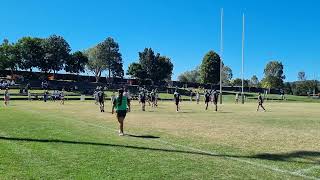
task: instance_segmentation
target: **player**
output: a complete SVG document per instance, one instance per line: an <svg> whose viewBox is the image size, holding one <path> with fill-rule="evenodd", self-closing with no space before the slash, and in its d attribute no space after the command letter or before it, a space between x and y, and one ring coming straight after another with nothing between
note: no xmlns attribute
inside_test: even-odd
<svg viewBox="0 0 320 180"><path fill-rule="evenodd" d="M130 102L126 96L123 96L124 91L125 90L121 89L117 92L119 92L119 95L115 100L113 104L112 110L112 114L114 114L114 109L116 109L117 117L117 119L119 123L119 136L124 136L124 122L128 109L130 112Z"/></svg>
<svg viewBox="0 0 320 180"><path fill-rule="evenodd" d="M5 106L8 106L9 105L10 97L9 90L7 87L4 94L4 102Z"/></svg>
<svg viewBox="0 0 320 180"><path fill-rule="evenodd" d="M64 89L62 89L62 92L61 90L59 97L60 95L60 104L63 105L64 105L65 99L64 93Z"/></svg>
<svg viewBox="0 0 320 180"><path fill-rule="evenodd" d="M235 98L235 104L238 104L239 102L239 93L236 93Z"/></svg>
<svg viewBox="0 0 320 180"><path fill-rule="evenodd" d="M97 92L98 94L98 87L94 90L93 96L94 96L95 103L97 106L99 101L98 97Z"/></svg>
<svg viewBox="0 0 320 180"><path fill-rule="evenodd" d="M101 88L97 93L98 100L100 107L100 112L105 112L104 107L104 103L105 95L103 90L102 92Z"/></svg>
<svg viewBox="0 0 320 180"><path fill-rule="evenodd" d="M150 107L151 105L151 92L148 92L148 90L146 90L146 94L147 98L146 98L149 105Z"/></svg>
<svg viewBox="0 0 320 180"><path fill-rule="evenodd" d="M218 98L219 94L215 89L212 93L212 100L215 107L215 111L218 111Z"/></svg>
<svg viewBox="0 0 320 180"><path fill-rule="evenodd" d="M196 101L198 105L200 101L200 93L198 91L196 95Z"/></svg>
<svg viewBox="0 0 320 180"><path fill-rule="evenodd" d="M159 99L158 91L159 90L155 89L155 106L158 107L158 97Z"/></svg>
<svg viewBox="0 0 320 180"><path fill-rule="evenodd" d="M116 98L114 90L111 96L111 105L113 105L113 103L115 100Z"/></svg>
<svg viewBox="0 0 320 180"><path fill-rule="evenodd" d="M152 106L154 109L156 106L156 101L155 103L156 99L154 90L152 90L152 92L150 94Z"/></svg>
<svg viewBox="0 0 320 180"><path fill-rule="evenodd" d="M48 90L45 90L43 97L44 102L47 102L49 95L49 94Z"/></svg>
<svg viewBox="0 0 320 180"><path fill-rule="evenodd" d="M146 94L143 88L141 92L140 90L139 97L139 98L141 105L142 111L145 111L146 95Z"/></svg>
<svg viewBox="0 0 320 180"><path fill-rule="evenodd" d="M264 101L262 97L261 93L259 93L258 100L258 106L257 111L259 111L260 106L264 111L265 113L266 111L263 105Z"/></svg>
<svg viewBox="0 0 320 180"><path fill-rule="evenodd" d="M176 90L174 93L174 97L176 108L176 112L179 112L180 106L179 108L179 104L181 100L181 96Z"/></svg>
<svg viewBox="0 0 320 180"><path fill-rule="evenodd" d="M208 110L208 108L210 100L211 95L208 89L205 93L204 98L205 96L205 102L206 106L205 110Z"/></svg>

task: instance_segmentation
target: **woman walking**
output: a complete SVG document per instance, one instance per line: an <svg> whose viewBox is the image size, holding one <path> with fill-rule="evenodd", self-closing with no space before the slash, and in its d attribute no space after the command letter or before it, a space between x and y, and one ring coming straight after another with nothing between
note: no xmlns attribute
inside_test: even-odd
<svg viewBox="0 0 320 180"><path fill-rule="evenodd" d="M124 91L123 89L118 90L119 94L117 98L115 100L113 104L112 110L112 114L114 114L114 109L116 109L117 119L119 123L119 136L124 136L124 121L128 110L130 113L130 101L127 97L123 95Z"/></svg>

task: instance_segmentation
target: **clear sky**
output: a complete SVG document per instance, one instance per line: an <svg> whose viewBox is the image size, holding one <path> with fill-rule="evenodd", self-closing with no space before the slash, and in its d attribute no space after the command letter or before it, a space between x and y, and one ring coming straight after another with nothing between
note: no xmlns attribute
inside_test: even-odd
<svg viewBox="0 0 320 180"><path fill-rule="evenodd" d="M320 74L320 1L316 0L202 0L56 0L52 1L46 0L0 0L0 39L8 38L12 42L24 36L46 37L52 34L61 35L69 42L73 51L86 49L95 45L109 36L113 37L119 43L121 52L123 56L125 71L130 63L138 59L138 52L147 47L151 47L156 51L171 58L174 64L174 80L182 71L191 70L200 64L204 54L210 50L220 51L220 8L224 7L225 17L225 34L224 60L225 64L231 67L235 77L241 77L241 47L242 13L246 14L245 76L249 78L255 74L261 79L263 75L263 70L267 62L274 59L284 62L286 81L296 80L298 71L305 71L308 79L313 79L315 75L319 80Z"/></svg>

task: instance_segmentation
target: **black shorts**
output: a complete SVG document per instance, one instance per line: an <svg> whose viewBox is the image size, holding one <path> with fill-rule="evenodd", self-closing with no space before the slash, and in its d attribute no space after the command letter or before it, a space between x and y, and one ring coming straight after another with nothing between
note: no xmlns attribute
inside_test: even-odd
<svg viewBox="0 0 320 180"><path fill-rule="evenodd" d="M155 97L152 97L151 100L153 103L155 101Z"/></svg>
<svg viewBox="0 0 320 180"><path fill-rule="evenodd" d="M146 102L145 98L141 99L140 98L141 103L145 103Z"/></svg>
<svg viewBox="0 0 320 180"><path fill-rule="evenodd" d="M99 99L99 103L102 103L100 104L104 103L104 99Z"/></svg>
<svg viewBox="0 0 320 180"><path fill-rule="evenodd" d="M120 117L125 118L126 116L127 110L118 110L116 111L117 115L118 119Z"/></svg>
<svg viewBox="0 0 320 180"><path fill-rule="evenodd" d="M180 101L178 100L176 100L175 104L176 102L176 105L179 105Z"/></svg>

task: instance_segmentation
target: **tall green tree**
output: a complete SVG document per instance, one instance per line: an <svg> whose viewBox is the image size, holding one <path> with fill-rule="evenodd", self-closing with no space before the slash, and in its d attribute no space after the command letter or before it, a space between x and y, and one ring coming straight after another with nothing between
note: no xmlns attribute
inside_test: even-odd
<svg viewBox="0 0 320 180"><path fill-rule="evenodd" d="M32 71L32 67L33 68L41 66L40 62L42 62L44 58L45 54L45 52L42 45L43 45L43 39L40 38L24 37L20 39L19 39L17 43L17 46L19 49L21 60L19 67L24 70L28 70Z"/></svg>
<svg viewBox="0 0 320 180"><path fill-rule="evenodd" d="M71 73L79 74L80 73L84 73L85 71L85 67L88 62L88 57L86 55L79 51L75 51L77 52L72 53L70 58L67 59L65 65L65 71Z"/></svg>
<svg viewBox="0 0 320 180"><path fill-rule="evenodd" d="M43 43L43 47L45 51L45 55L43 60L44 61L40 63L39 68L45 72L49 71L53 71L54 76L56 72L61 70L66 61L70 58L70 50L71 52L70 46L66 40L63 37L55 35L53 35L48 38L44 39Z"/></svg>
<svg viewBox="0 0 320 180"><path fill-rule="evenodd" d="M102 72L106 69L106 65L105 61L104 61L100 58L98 58L98 49L95 47L88 49L85 53L88 58L88 62L87 66L88 70L94 73L96 80L96 82L99 82L99 80L101 77Z"/></svg>
<svg viewBox="0 0 320 180"><path fill-rule="evenodd" d="M20 57L19 49L17 45L9 42L6 38L0 46L0 65L2 69L10 69L13 76L14 72L15 71L16 71L20 63L21 58Z"/></svg>
<svg viewBox="0 0 320 180"><path fill-rule="evenodd" d="M143 79L140 77L145 77L145 74L147 78L152 80L152 82L158 82L164 80L170 80L172 75L173 67L173 63L172 65L171 59L165 56L160 56L159 52L155 55L154 51L150 48L145 48L143 52L139 52L139 63L134 63L130 65L127 74L131 75L133 77L138 75L139 79Z"/></svg>
<svg viewBox="0 0 320 180"><path fill-rule="evenodd" d="M97 45L97 56L100 61L104 62L104 66L105 68L108 72L108 77L110 78L111 76L116 77L123 77L124 73L123 68L122 56L120 52L119 51L119 46L118 44L113 38L109 37L107 39Z"/></svg>
<svg viewBox="0 0 320 180"><path fill-rule="evenodd" d="M134 78L141 80L146 80L148 77L147 73L142 67L140 63L134 63L130 64L128 68L127 75L129 75Z"/></svg>
<svg viewBox="0 0 320 180"><path fill-rule="evenodd" d="M216 84L220 82L220 62L221 60L219 55L213 51L209 51L204 57L202 63L200 67L200 72L201 82L206 84L210 83L211 84Z"/></svg>
<svg viewBox="0 0 320 180"><path fill-rule="evenodd" d="M170 58L169 58L165 56L158 56L158 59L156 61L156 65L155 72L152 73L155 75L151 76L154 78L152 79L155 83L156 82L164 80L171 80L172 73L173 69L173 65Z"/></svg>
<svg viewBox="0 0 320 180"><path fill-rule="evenodd" d="M285 78L284 71L284 67L282 63L278 61L270 61L266 66L264 70L265 77L264 78L262 81L262 86L265 88L282 88L283 86L283 81Z"/></svg>

